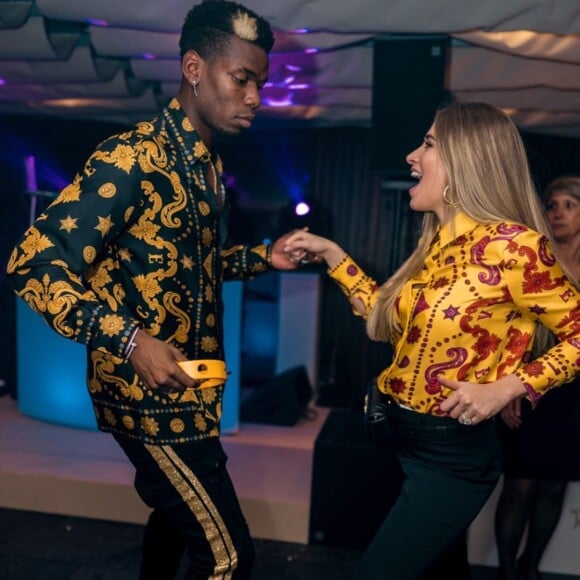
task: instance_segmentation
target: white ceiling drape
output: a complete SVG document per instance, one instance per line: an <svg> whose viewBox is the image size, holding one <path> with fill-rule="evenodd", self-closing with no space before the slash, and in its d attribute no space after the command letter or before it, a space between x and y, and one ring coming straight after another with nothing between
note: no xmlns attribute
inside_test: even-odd
<svg viewBox="0 0 580 580"><path fill-rule="evenodd" d="M322 124L370 124L372 120L372 39L383 35L442 33L452 35L447 87L458 100L485 100L505 109L522 129L580 138L580 0L572 0L398 0L269 0L247 0L246 5L269 19L275 29L277 38L271 61L270 82L263 95L263 118L299 120ZM132 123L152 113L175 93L179 82L178 37L183 18L193 3L182 0L151 2L147 0L0 0L0 114L28 113Z"/></svg>

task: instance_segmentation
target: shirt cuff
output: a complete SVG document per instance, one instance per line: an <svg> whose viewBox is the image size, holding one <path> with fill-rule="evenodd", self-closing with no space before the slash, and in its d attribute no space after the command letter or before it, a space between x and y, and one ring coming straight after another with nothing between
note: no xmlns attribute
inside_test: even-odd
<svg viewBox="0 0 580 580"><path fill-rule="evenodd" d="M266 246L266 259L267 263L271 268L272 266L272 260L273 244L271 243Z"/></svg>
<svg viewBox="0 0 580 580"><path fill-rule="evenodd" d="M530 402L533 410L540 400L542 395L535 390L532 385L516 373L516 375L521 380L526 391L526 397Z"/></svg>
<svg viewBox="0 0 580 580"><path fill-rule="evenodd" d="M354 292L363 280L367 277L361 269L349 255L347 255L337 264L327 270L327 274L350 294L350 293Z"/></svg>

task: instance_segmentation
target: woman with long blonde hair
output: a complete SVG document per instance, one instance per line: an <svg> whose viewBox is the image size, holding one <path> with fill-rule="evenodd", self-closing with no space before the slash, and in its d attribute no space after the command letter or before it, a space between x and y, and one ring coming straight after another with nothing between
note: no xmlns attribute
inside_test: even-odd
<svg viewBox="0 0 580 580"><path fill-rule="evenodd" d="M379 287L337 243L303 230L288 238L285 249L296 260L308 255L327 262L328 272L351 302L355 314L366 318L369 337L393 344L393 358L376 380L386 399L387 416L393 430L393 445L404 474L402 491L364 555L355 575L356 579L416 580L427 566L467 529L495 488L501 473L500 443L494 418L511 400L526 397L535 405L548 390L573 379L580 369L580 291L554 253L550 230L530 175L525 149L515 124L501 110L484 103L453 104L439 110L421 145L407 156L411 177L418 181L409 191L411 209L424 213L422 235L416 249L392 277ZM556 343L549 347L549 333L556 335Z"/></svg>

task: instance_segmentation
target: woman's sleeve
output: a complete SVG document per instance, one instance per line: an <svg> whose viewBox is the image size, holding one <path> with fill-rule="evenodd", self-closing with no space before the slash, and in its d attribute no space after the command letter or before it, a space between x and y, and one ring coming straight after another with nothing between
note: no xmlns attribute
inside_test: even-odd
<svg viewBox="0 0 580 580"><path fill-rule="evenodd" d="M514 302L525 315L539 322L554 333L558 342L543 354L520 367L515 373L525 385L530 399L533 403L550 388L571 381L580 370L580 293L575 286L566 276L553 254L547 239L536 232L527 230L510 242L503 254L504 262L504 271L511 296Z"/></svg>
<svg viewBox="0 0 580 580"><path fill-rule="evenodd" d="M355 315L367 318L378 297L379 287L375 280L365 274L358 264L348 255L335 266L327 271L328 275L334 280L351 303L356 299L363 305L364 312L360 312L353 307L353 311Z"/></svg>

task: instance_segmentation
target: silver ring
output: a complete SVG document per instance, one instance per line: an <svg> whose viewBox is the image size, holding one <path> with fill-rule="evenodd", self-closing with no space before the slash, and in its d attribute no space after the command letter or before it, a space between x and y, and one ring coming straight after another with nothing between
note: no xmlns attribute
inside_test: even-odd
<svg viewBox="0 0 580 580"><path fill-rule="evenodd" d="M305 265L310 263L312 261L308 258L304 258L300 260L300 264Z"/></svg>
<svg viewBox="0 0 580 580"><path fill-rule="evenodd" d="M472 420L468 418L465 417L463 413L459 418L459 422L464 425L468 426L472 425Z"/></svg>

